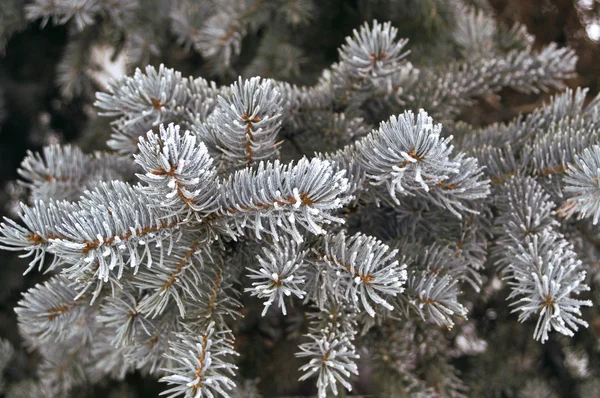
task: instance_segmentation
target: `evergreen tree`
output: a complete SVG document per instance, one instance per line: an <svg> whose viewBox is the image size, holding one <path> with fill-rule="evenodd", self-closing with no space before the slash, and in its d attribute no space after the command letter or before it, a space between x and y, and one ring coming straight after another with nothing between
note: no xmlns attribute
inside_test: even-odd
<svg viewBox="0 0 600 398"><path fill-rule="evenodd" d="M88 153L73 145L49 145L39 153L29 152L18 171L29 195L16 220L7 217L0 227L0 248L19 252L30 260L27 272L46 272L49 279L26 292L15 310L26 347L40 354L35 377L2 387L9 396L75 396L81 387L137 372L161 379L167 397L253 397L290 391L290 380L312 380L319 398L352 390L363 371L369 376L370 392L382 397L551 396L554 386L537 376L521 387L476 377L482 369L511 367L498 351L516 334L530 334L530 359L552 338L561 342L572 377L586 380L574 394L596 396L600 377L571 340L560 340L588 327L594 297L588 290L597 283L598 220L600 216L600 96L586 103L586 89L565 89L564 80L574 75L575 51L552 44L537 50L523 26L499 26L485 5L457 1L383 3L377 11L393 20L398 13L418 13L431 6L440 11L440 31L412 48L392 22L368 21L357 27L339 48L337 61L315 76L301 77L308 32L330 9L310 0L281 1L33 0L21 9L28 20L70 25L71 37L57 72L63 96L86 96L100 86L93 105L112 127L106 150ZM477 127L458 121L459 114L484 96L495 96L505 87L528 93L559 90L545 105L508 123ZM205 77L188 77L169 66L146 66L106 82L107 65L142 65L168 53L167 46L199 53ZM499 288L506 292L501 323L493 333L479 335L481 323L499 315L480 311L499 296ZM252 340L252 321L278 347L271 349ZM13 346L1 341L0 371L14 354ZM479 365L462 375L457 358ZM297 364L297 370L275 367L280 361ZM509 345L506 358L518 358ZM18 3L0 7L20 11Z"/></svg>

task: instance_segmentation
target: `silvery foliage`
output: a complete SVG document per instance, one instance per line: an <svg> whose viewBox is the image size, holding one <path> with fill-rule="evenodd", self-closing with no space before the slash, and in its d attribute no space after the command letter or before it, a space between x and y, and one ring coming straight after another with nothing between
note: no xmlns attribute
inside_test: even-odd
<svg viewBox="0 0 600 398"><path fill-rule="evenodd" d="M151 65L145 69L145 74L138 68L133 77L125 76L112 82L108 88L108 93L98 93L95 105L102 110L102 114L108 116L132 116L127 118L127 123L135 123L147 118L155 125L166 117L171 117L182 112L181 108L188 96L187 89L187 79L183 79L181 73L161 66L157 72Z"/></svg>
<svg viewBox="0 0 600 398"><path fill-rule="evenodd" d="M454 323L453 318L464 318L467 312L465 307L459 299L465 289L480 292L484 280L480 274L487 261L488 228L485 221L475 225L472 222L478 218L468 215L459 225L453 224L445 225L440 220L445 211L414 201L406 203L408 208L394 217L392 225L397 224L401 227L399 234L402 238L396 241L393 247L403 254L403 262L407 263L408 279L404 295L399 295L395 301L405 313L418 315L424 321L451 327ZM436 239L428 239L429 235L434 235ZM436 311L440 307L443 311ZM412 226L407 223L416 224Z"/></svg>
<svg viewBox="0 0 600 398"><path fill-rule="evenodd" d="M241 79L225 87L160 66L114 80L95 102L101 113L114 118L109 146L116 153L87 155L72 146L52 146L25 158L20 171L32 203L21 205L21 224L7 218L0 226L0 247L31 257L28 271L36 267L58 274L26 293L16 312L27 343L41 352L40 388L62 396L76 386L110 377L119 379L136 370L163 377L169 396L236 396L232 324L240 315L242 291L265 301L263 315L298 312L296 307L312 306L311 327L298 356L306 359L301 380L315 376L320 396L350 387L358 372L357 331L380 330L387 319L450 327L467 317L467 304L461 302L464 283L477 292L485 279L479 274L489 254L511 289L510 297L521 321L538 316L535 338L544 341L552 329L570 336L583 322L579 308L590 303L574 297L588 288L583 282L585 266L558 227L573 228L578 221L555 217L575 211L597 218L597 173L599 153L595 133L600 99L584 106L585 90L557 94L549 105L515 121L478 130L451 120L477 97L494 94L507 85L527 92L558 86L574 71L574 52L551 45L533 53L531 39L520 26L504 31L481 12L466 11L453 40L462 52L477 55L452 62L447 68L417 67L407 61L406 42L389 23L364 24L340 49L340 61L324 72L316 85L307 88L261 78ZM173 13L181 28L175 31L180 42L201 52L218 68L230 65L247 31L259 27L267 14L252 1L228 2L216 8ZM29 7L30 18L73 20L82 28L98 13L108 12L103 2L85 1L77 12L59 9L70 1L33 1ZM303 152L292 161L280 161L279 139L309 137L308 145L324 153L332 142L335 150L307 158ZM460 385L453 368L446 366L447 384ZM195 34L193 18L207 19ZM456 140L433 121L444 121ZM564 194L572 196L554 213ZM56 5L48 15L39 7ZM431 391L425 382L411 384Z"/></svg>
<svg viewBox="0 0 600 398"><path fill-rule="evenodd" d="M511 28L498 25L495 19L481 10L467 7L457 1L453 11L457 24L453 36L459 50L464 54L464 58L445 64L441 74L435 66L421 69L418 73L418 84L413 83L413 90L398 93L398 100L410 109L425 108L437 120L455 119L459 112L485 93L494 94L506 86L522 92L537 92L551 88L565 88L562 80L573 76L573 71L577 58L574 51L568 48L560 48L554 42L543 47L538 51L533 50L534 41L523 25L516 24ZM545 65L540 70L539 65Z"/></svg>
<svg viewBox="0 0 600 398"><path fill-rule="evenodd" d="M459 170L459 163L452 161L449 157L453 147L449 145L452 136L445 138L441 136L441 124L433 125L432 120L425 111L421 110L416 117L409 111L397 118L393 115L387 123L382 123L379 130L369 135L357 143L357 152L360 157L361 163L365 169L367 178L373 180L372 184L385 184L392 198L398 201L396 193L410 193L417 190L429 191L431 187L439 184L449 178L449 173L456 174Z"/></svg>
<svg viewBox="0 0 600 398"><path fill-rule="evenodd" d="M489 194L489 180L484 179L482 169L474 158L468 157L461 153L451 158L453 147L449 144L453 137L441 137L441 124L434 125L432 119L421 109L416 117L410 110L398 117L392 116L388 122L382 122L379 128L356 143L354 148L348 149L357 157L367 182L373 185L385 185L392 200L399 205L401 201L397 195L419 195L447 209L460 218L463 210L471 211L469 207L471 201L484 198Z"/></svg>
<svg viewBox="0 0 600 398"><path fill-rule="evenodd" d="M421 272L414 270L408 276L406 287L406 295L399 298L399 305L407 313L414 311L421 319L433 322L439 325L446 326L449 330L454 324L453 317L459 317L465 318L467 314L467 309L458 301L459 289L458 281L449 275L436 276L436 274L427 272Z"/></svg>
<svg viewBox="0 0 600 398"><path fill-rule="evenodd" d="M146 65L152 57L161 56L163 37L174 37L177 44L200 54L209 66L209 73L216 75L227 75L233 71L232 65L240 54L242 42L246 35L255 33L260 29L270 31L272 18L280 24L290 28L308 21L314 14L312 0L290 2L246 0L207 0L200 3L192 0L165 1L161 0L34 0L27 2L11 0L1 25L6 34L0 34L3 48L7 37L15 31L23 29L27 22L38 23L43 27L49 22L55 25L67 24L73 27L71 36L57 70L57 82L60 86L61 94L66 97L91 93L95 72L94 48L101 46L119 55L119 60L138 66ZM282 46L281 36L277 36L277 44L288 49L275 54L276 64L288 58L288 65L297 63L304 56L299 48L292 45ZM115 31L124 35L115 47L109 46L117 40L110 37ZM268 47L268 40L262 40L263 48ZM105 28L110 25L110 32Z"/></svg>
<svg viewBox="0 0 600 398"><path fill-rule="evenodd" d="M88 189L93 188L102 181L111 180L127 180L131 178L134 170L130 162L112 154L98 153L89 155L85 154L77 147L66 145L62 146L56 145L51 145L43 148L42 154L28 151L26 158L22 162L18 172L23 181L18 181L30 190L32 199L76 200Z"/></svg>
<svg viewBox="0 0 600 398"><path fill-rule="evenodd" d="M405 39L396 41L398 30L389 23L380 24L374 21L371 28L366 22L359 31L353 30L353 36L346 39L346 44L342 45L340 49L340 60L347 65L349 72L358 76L365 76L382 77L387 76L396 72L398 62L408 54L408 52L402 52L408 41Z"/></svg>
<svg viewBox="0 0 600 398"><path fill-rule="evenodd" d="M100 2L90 0L79 1L78 7L74 7L75 5L73 0L37 0L26 6L26 14L28 19L34 20L42 17L42 27L51 19L53 24L64 24L73 19L79 31L85 27L91 25L94 21L94 16L101 11L102 7Z"/></svg>
<svg viewBox="0 0 600 398"><path fill-rule="evenodd" d="M592 306L592 301L573 298L590 288L583 283L586 272L581 270L581 261L577 259L572 247L558 234L545 230L539 235L534 235L526 240L513 253L515 260L509 267L507 271L511 279L509 283L513 289L508 298L522 297L511 305L515 306L514 312L520 312L519 319L525 320L532 316L539 316L534 333L534 338L544 341L548 339L548 331L555 330L568 336L573 336L580 326L587 327L588 323L581 319L581 306Z"/></svg>
<svg viewBox="0 0 600 398"><path fill-rule="evenodd" d="M501 213L496 220L495 232L498 236L496 243L497 249L495 253L496 265L502 271L512 259L506 256L506 251L523 241L527 236L539 234L546 229L556 228L559 224L554 217L554 204L550 199L550 195L532 178L511 178L504 187L504 194L500 198L499 206Z"/></svg>
<svg viewBox="0 0 600 398"><path fill-rule="evenodd" d="M585 149L580 156L576 156L573 164L569 166L567 174L565 191L571 195L571 200L575 203L577 211L580 213L581 218L593 216L593 224L597 224L600 214L600 185L599 181L600 173L600 146L594 145L593 147Z"/></svg>
<svg viewBox="0 0 600 398"><path fill-rule="evenodd" d="M137 309L137 300L130 292L123 290L122 294L118 296L112 296L104 300L96 320L109 328L116 330L116 334L112 338L111 344L118 348L122 348L134 343L141 330L146 331L152 328L151 323L139 315Z"/></svg>
<svg viewBox="0 0 600 398"><path fill-rule="evenodd" d="M283 314L287 316L285 301L285 297L289 297L293 295L300 299L304 298L306 293L302 290L305 279L304 275L305 271L304 257L306 256L306 250L300 250L297 243L291 240L284 239L274 244L272 248L263 248L263 253L257 255L259 269L246 268L251 272L247 276L253 280L252 287L245 290L255 296L268 299L264 303L264 309L262 315L264 316L269 308L273 303L277 303L282 310Z"/></svg>
<svg viewBox="0 0 600 398"><path fill-rule="evenodd" d="M80 334L80 326L86 327L85 323L77 323L93 309L84 300L75 300L76 292L69 284L69 280L61 276L51 279L42 285L38 285L35 289L24 294L19 306L16 310L17 316L24 319L36 319L36 322L26 323L21 323L21 329L31 340L34 345L47 344L66 341L76 335ZM69 328L64 328L64 322L73 326Z"/></svg>
<svg viewBox="0 0 600 398"><path fill-rule="evenodd" d="M271 80L262 80L258 77L243 81L241 78L231 86L231 91L226 97L218 96L219 105L202 126L199 135L205 141L211 143L226 163L235 166L250 166L263 160L270 159L277 156L276 136L281 126L282 111L281 102L281 96Z"/></svg>
<svg viewBox="0 0 600 398"><path fill-rule="evenodd" d="M316 374L317 378L318 398L326 398L329 388L336 396L338 393L338 383L348 390L353 390L348 378L358 375L358 368L355 361L360 358L352 342L353 336L338 330L333 330L326 328L318 331L314 331L306 336L310 340L300 345L299 347L301 351L296 354L297 357L304 357L309 358L308 362L299 369L303 373L299 380L304 380Z"/></svg>
<svg viewBox="0 0 600 398"><path fill-rule="evenodd" d="M411 66L405 59L409 52L403 50L408 41L396 38L398 31L388 23L381 24L374 20L372 27L366 22L359 31L354 30L352 37L347 37L346 42L339 50L340 62L332 65L330 69L323 72L321 78L306 100L310 101L321 106L330 104L334 101L345 105L351 110L356 110L371 97L385 96L397 96L401 89L414 79L414 74L404 70L411 70Z"/></svg>
<svg viewBox="0 0 600 398"><path fill-rule="evenodd" d="M173 300L176 304L181 316L185 316L186 310L184 299L188 297L200 300L199 284L202 280L202 270L205 259L210 259L210 252L205 246L206 237L201 234L191 234L183 235L171 251L170 255L163 259L161 267L140 270L132 284L148 293L137 305L136 310L143 314L155 318L165 311ZM161 248L154 248L155 252Z"/></svg>
<svg viewBox="0 0 600 398"><path fill-rule="evenodd" d="M321 247L317 249L317 272L331 275L332 285L325 285L336 302L342 300L352 303L357 307L364 310L373 317L375 316L374 303L393 311L393 306L386 300L386 296L395 297L404 291L403 286L406 280L406 266L398 263L397 252L373 237L363 235L359 233L349 237L343 231L335 235L327 235L323 240Z"/></svg>
<svg viewBox="0 0 600 398"><path fill-rule="evenodd" d="M335 215L333 211L339 209L349 201L350 197L344 194L348 189L348 183L345 177L345 170L336 171L329 161L316 158L310 160L303 158L296 163L292 162L284 166L277 160L267 163L262 162L254 169L248 168L235 172L223 184L220 206L221 210L233 222L231 234L243 234L244 229L249 229L259 240L263 234L267 234L277 241L281 231L290 234L294 240L300 243L303 239L298 226L302 227L306 230L315 234L325 234L322 224L343 223L343 219Z"/></svg>
<svg viewBox="0 0 600 398"><path fill-rule="evenodd" d="M139 186L133 187L125 183L114 181L100 185L95 191L88 191L79 203L76 211L67 215L58 229L58 236L50 240L50 250L71 266L67 270L73 279L94 268L98 279L107 282L116 268L116 279L121 279L126 266L136 271L142 265L150 268L153 261L160 262L169 249L161 250L158 256L153 255L149 244L175 239L183 222L170 214L161 214L151 197Z"/></svg>
<svg viewBox="0 0 600 398"><path fill-rule="evenodd" d="M188 131L181 135L179 126L171 124L166 128L161 124L158 135L148 131L147 138L140 137L139 153L133 156L146 173L139 178L147 184L149 194L154 196L162 209L168 209L180 218L184 219L193 214L197 215L206 214L216 210L216 199L219 187L216 178L216 169L206 147L202 142L198 143L197 137Z"/></svg>
<svg viewBox="0 0 600 398"><path fill-rule="evenodd" d="M510 304L515 307L513 312L520 312L519 319L523 321L537 314L538 318L533 338L543 341L548 340L548 332L552 330L571 336L581 326L587 327L587 322L581 319L581 306L592 306L591 301L574 298L590 288L583 282L586 274L572 247L556 229L559 224L554 218L553 204L550 197L536 181L529 177L523 178L516 177L510 180L505 187L506 193L499 207L503 214L498 218L496 230L499 235L500 252L497 261L503 276L511 287L508 300L519 298Z"/></svg>
<svg viewBox="0 0 600 398"><path fill-rule="evenodd" d="M26 251L21 257L33 257L26 272L28 272L37 266L40 271L45 264L46 255L51 245L50 240L59 236L58 227L67 217L71 213L78 209L76 205L68 202L51 202L47 204L41 201L36 201L31 207L21 203L21 210L20 217L25 227L10 219L5 219L6 223L2 225L2 249L17 251ZM51 270L59 264L59 259L55 256L47 269Z"/></svg>
<svg viewBox="0 0 600 398"><path fill-rule="evenodd" d="M506 124L493 124L484 128L473 131L468 127L462 138L469 139L467 146L477 153L477 157L482 164L486 165L489 174L499 182L506 181L506 176L514 175L521 171L525 171L529 174L533 171L538 175L545 175L549 177L561 174L563 170L557 163L545 165L550 167L539 169L535 166L542 165L541 158L548 156L571 162L575 159L563 158L574 151L570 148L574 145L579 145L579 139L570 139L562 142L563 146L554 150L545 145L543 141L553 141L556 134L583 137L594 131L599 127L597 115L600 110L600 95L586 105L586 97L587 89L578 88L574 91L569 89L552 97L549 103L535 110L527 116L521 116ZM539 153L536 149L543 151L549 150L550 153ZM571 128L576 131L570 133ZM592 140L594 134L590 134ZM533 160L535 164L529 164Z"/></svg>
<svg viewBox="0 0 600 398"><path fill-rule="evenodd" d="M454 39L460 50L465 56L472 57L486 57L493 56L496 47L489 44L494 42L498 33L498 25L495 19L482 10L459 5L460 12L455 13L459 20L456 24L457 28L453 33ZM522 37L523 41L530 41L530 37ZM525 32L518 32L526 35L526 29L522 26L520 26ZM515 27L519 27L517 23ZM516 41L520 44L522 42Z"/></svg>
<svg viewBox="0 0 600 398"><path fill-rule="evenodd" d="M113 0L109 1L87 0L35 0L25 5L25 10L26 18L31 21L41 19L41 25L44 26L50 21L54 24L66 24L72 20L78 32L98 22L95 19L99 16L107 16L116 24L121 26L129 13L139 6L139 0Z"/></svg>
<svg viewBox="0 0 600 398"><path fill-rule="evenodd" d="M199 333L188 331L177 335L177 340L171 344L171 352L167 357L173 361L174 365L166 371L175 373L164 377L160 380L174 386L160 394L172 397L183 395L191 397L200 397L229 396L228 391L236 386L232 378L235 374L236 366L230 363L228 356L233 356L237 354L233 349L233 337L230 331L226 330L217 331L213 321L204 330Z"/></svg>

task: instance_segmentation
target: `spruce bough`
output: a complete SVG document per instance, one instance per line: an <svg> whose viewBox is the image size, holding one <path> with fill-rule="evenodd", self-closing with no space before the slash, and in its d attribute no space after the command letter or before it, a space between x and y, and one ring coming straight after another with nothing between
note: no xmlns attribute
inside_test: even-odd
<svg viewBox="0 0 600 398"><path fill-rule="evenodd" d="M584 90L565 90L537 111L509 123L478 129L454 121L455 116L476 98L510 86L527 92L562 87L562 80L572 75L575 59L572 51L551 45L535 53L524 30L512 29L503 39L528 42L524 49L479 46L464 25L454 39L471 54L470 62L452 64L443 71L412 66L407 43L390 23L372 22L355 31L339 49L339 60L311 87L298 87L285 82L255 77L221 87L202 78L186 78L174 69L149 67L113 81L95 100L100 114L114 119L109 153L86 154L72 146L48 146L40 154L28 153L19 172L30 193L30 204L22 204L19 222L6 218L0 229L1 248L23 252L31 260L29 268L51 273L48 280L25 293L16 310L26 344L42 353L38 387L58 397L79 385L140 370L166 383L165 395L193 397L238 397L245 383L238 373L239 354L235 342L242 315L254 307L245 304L261 300L260 316L300 316L298 351L300 380L315 379L319 397L351 388L361 369L359 359L368 357L382 373L397 351L418 357L403 340L420 332L434 337L458 324L468 324L469 306L484 292L489 275L497 274L510 290L507 303L519 321L535 323L533 338L544 343L553 332L571 336L587 324L581 310L593 303L584 297L588 254L580 242L581 230L595 226L600 214L598 123L599 98L583 106ZM446 381L435 390L406 363L395 368L403 376L382 386L390 398L399 391L426 396L465 396L467 390L448 360L447 348L438 365ZM490 41L501 27L480 25L484 14L465 8L464 22L474 29L492 29ZM337 146L330 151L310 154L297 143L309 134L309 141ZM211 42L193 42L210 57ZM220 48L219 62L228 62L232 54ZM381 355L381 341L388 341L390 353ZM390 322L403 326L391 331Z"/></svg>

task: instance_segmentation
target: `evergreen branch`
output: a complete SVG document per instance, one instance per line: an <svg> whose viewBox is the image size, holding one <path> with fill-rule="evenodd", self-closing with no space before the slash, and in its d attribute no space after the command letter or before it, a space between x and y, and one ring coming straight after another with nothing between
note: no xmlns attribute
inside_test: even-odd
<svg viewBox="0 0 600 398"><path fill-rule="evenodd" d="M231 93L225 97L219 96L219 105L208 118L206 124L201 126L201 136L205 136L210 142L214 142L215 149L220 153L227 166L235 168L242 166L251 166L261 161L276 158L278 153L275 140L281 125L282 110L280 93L273 86L272 81L255 78L244 81L241 78L231 86Z"/></svg>
<svg viewBox="0 0 600 398"><path fill-rule="evenodd" d="M478 292L482 282L482 277L461 254L464 249L464 240L455 245L451 244L442 244L436 242L430 245L426 245L406 239L397 246L399 252L404 254L404 262L406 262L408 269L422 270L439 277L447 275L454 279L467 282Z"/></svg>
<svg viewBox="0 0 600 398"><path fill-rule="evenodd" d="M287 238L282 238L279 242L275 242L271 247L263 247L263 253L256 256L260 267L258 270L248 267L247 268L250 272L247 276L254 281L251 288L246 288L245 291L259 298L266 298L262 315L264 316L271 305L276 302L281 309L284 315L287 315L286 305L284 300L286 296L291 296L292 294L302 300L306 293L303 289L304 279L304 258L306 255L306 250L300 250L296 242L288 240Z"/></svg>
<svg viewBox="0 0 600 398"><path fill-rule="evenodd" d="M339 276L333 286L336 296L341 294L343 298L357 307L361 304L368 314L374 317L375 311L371 303L381 305L392 311L393 306L386 301L382 295L396 296L404 291L403 285L406 280L406 274L405 265L400 265L396 258L397 250L389 250L389 247L376 239L362 234L357 234L347 238L343 231L335 235L326 235L323 241L322 254L318 252L319 260L325 262L332 272Z"/></svg>
<svg viewBox="0 0 600 398"><path fill-rule="evenodd" d="M395 41L398 30L392 26L390 22L380 24L375 20L371 29L367 22L361 27L359 31L353 30L353 37L346 37L346 43L342 45L339 51L340 60L347 65L349 72L357 77L382 78L395 72L402 61L410 52L401 52L409 40Z"/></svg>
<svg viewBox="0 0 600 398"><path fill-rule="evenodd" d="M233 350L233 339L229 330L216 331L214 323L210 323L205 330L198 334L194 333L190 330L177 335L177 341L170 343L171 353L167 357L173 361L173 367L164 370L170 373L159 380L174 386L160 394L174 397L182 395L189 396L206 396L210 397L217 393L226 398L230 397L227 391L235 387L235 384L231 377L235 374L236 366L226 361L228 357L238 354Z"/></svg>
<svg viewBox="0 0 600 398"><path fill-rule="evenodd" d="M189 316L193 321L192 323L202 329L213 322L219 330L226 328L227 321L242 316L238 310L242 305L238 299L239 293L235 286L235 276L231 267L225 264L222 257L215 259L213 268L204 272L201 282L198 287L199 296L192 300L188 300L186 304L188 308Z"/></svg>
<svg viewBox="0 0 600 398"><path fill-rule="evenodd" d="M352 336L348 336L342 332L325 329L320 331L315 331L306 335L311 341L301 344L299 347L301 351L296 354L297 357L306 357L311 360L299 369L305 373L300 377L300 381L305 380L316 374L317 378L318 398L325 398L329 388L336 396L338 392L337 382L339 382L344 388L351 391L352 387L348 380L353 375L358 375L358 368L355 362L360 356L356 353L355 348L351 341Z"/></svg>
<svg viewBox="0 0 600 398"><path fill-rule="evenodd" d="M29 151L17 171L23 180L23 185L30 189L30 197L32 201L43 200L77 200L86 189L92 188L102 181L115 180L127 180L133 175L133 169L129 161L107 153L99 152L89 155L84 154L78 147L67 145L63 146L51 145L43 148L42 154Z"/></svg>
<svg viewBox="0 0 600 398"><path fill-rule="evenodd" d="M39 284L24 294L15 311L18 317L21 330L35 346L67 341L73 337L81 334L86 327L86 319L93 308L81 298L76 298L77 292L69 285L69 281L62 276L54 276L43 284Z"/></svg>
<svg viewBox="0 0 600 398"><path fill-rule="evenodd" d="M0 248L13 251L27 251L22 257L33 257L25 274L37 266L41 270L45 261L46 253L51 252L51 244L52 240L65 237L59 229L60 225L67 220L68 215L78 210L77 205L67 202L51 202L47 204L42 201L38 201L31 207L21 204L21 209L19 216L25 225L21 226L11 219L5 218L5 222L0 224ZM53 270L58 264L58 258L54 257L52 262L47 269Z"/></svg>
<svg viewBox="0 0 600 398"><path fill-rule="evenodd" d="M595 129L599 126L594 116L600 108L600 95L586 105L586 99L587 89L579 88L575 90L569 89L552 97L548 103L526 116L519 116L509 123L501 124L496 123L464 136L469 138L468 148L476 148L486 145L490 148L512 149L511 153L519 153L525 144L532 142L538 135L543 135L555 124L573 119L580 118L584 120L586 128ZM479 159L485 159L484 155Z"/></svg>
<svg viewBox="0 0 600 398"><path fill-rule="evenodd" d="M514 259L508 270L512 289L509 299L521 297L516 301L510 304L516 308L512 312L520 312L518 320L522 322L533 316L537 315L538 319L534 333L534 339L544 342L548 339L548 332L554 330L571 337L579 326L587 327L588 323L581 319L581 306L591 306L592 302L588 300L578 300L572 297L590 289L584 282L585 276L585 271L581 270L581 262L577 260L571 246L557 233L546 230L540 234L529 237L512 252Z"/></svg>
<svg viewBox="0 0 600 398"><path fill-rule="evenodd" d="M220 205L222 214L228 217L234 224L234 231L241 233L247 226L259 239L263 233L270 234L276 241L279 236L279 230L289 233L298 243L303 239L297 228L297 224L315 234L323 234L324 231L320 224L343 223L342 219L330 213L342 207L349 199L346 193L348 186L343 171L334 172L330 162L317 159L308 160L304 157L296 164L281 165L278 161L265 164L261 162L257 169L247 169L235 172L223 185Z"/></svg>
<svg viewBox="0 0 600 398"><path fill-rule="evenodd" d="M181 239L168 257L163 260L162 266L140 271L137 278L131 283L149 293L137 304L136 310L148 316L155 317L163 313L171 301L174 300L179 310L180 316L184 317L186 312L184 298L196 298L200 295L197 292L199 283L202 278L200 270L204 264L203 254L207 250L206 237L202 236L186 244Z"/></svg>
<svg viewBox="0 0 600 398"><path fill-rule="evenodd" d="M55 24L65 24L71 20L74 20L78 30L81 30L87 26L91 25L94 21L95 15L100 12L101 6L99 2L91 0L80 1L75 7L71 0L34 0L32 3L25 6L26 17L30 20L42 19L41 24L43 28L50 19Z"/></svg>
<svg viewBox="0 0 600 398"><path fill-rule="evenodd" d="M118 296L106 297L101 305L100 311L97 317L97 321L107 328L115 331L110 342L111 347L118 348L126 347L134 344L137 340L140 333L149 334L149 330L153 327L136 309L138 301L132 294L123 288Z"/></svg>
<svg viewBox="0 0 600 398"><path fill-rule="evenodd" d="M406 284L406 291L404 295L400 295L397 301L399 305L407 315L413 310L423 321L430 321L450 329L454 326L453 316L457 316L466 319L467 310L458 300L459 291L457 284L458 281L449 275L445 275L438 277L435 273L427 271L420 271L414 270L408 274L408 278Z"/></svg>
<svg viewBox="0 0 600 398"><path fill-rule="evenodd" d="M78 204L79 209L73 213L65 215L58 227L59 236L51 239L50 251L72 265L65 270L72 278L81 275L97 261L98 267L96 274L98 279L107 283L111 269L118 268L117 278L121 277L124 267L128 265L135 270L146 260L146 266L151 267L153 258L149 245L152 241L161 248L158 258L158 264L162 262L163 255L162 240L172 240L184 222L169 215L162 214L157 211L152 200L140 188L116 181L110 183L103 183L95 191L87 192L85 197ZM137 251L141 247L141 253Z"/></svg>
<svg viewBox="0 0 600 398"><path fill-rule="evenodd" d="M424 108L437 118L443 120L452 119L464 108L471 105L476 97L497 93L502 87L510 87L526 93L564 87L563 80L572 76L577 58L573 50L566 48L559 48L552 42L537 53L531 53L531 47L524 50L514 50L505 55L488 58L476 59L471 62L456 62L445 66L443 71L435 69L422 69L419 78L420 83L407 93L400 96L400 100L408 107L413 109Z"/></svg>
<svg viewBox="0 0 600 398"><path fill-rule="evenodd" d="M600 146L594 145L593 147L585 149L581 155L575 157L574 165L568 166L565 191L571 193L571 198L568 200L575 204L581 218L592 216L594 224L597 224L600 214L600 185L599 181L600 175Z"/></svg>
<svg viewBox="0 0 600 398"><path fill-rule="evenodd" d="M95 105L103 111L101 115L127 117L127 123L134 123L144 118L151 120L154 126L182 112L181 105L187 102L187 79L181 77L181 73L160 65L158 72L153 66L147 66L144 73L137 68L133 77L123 77L110 82L107 93L97 93Z"/></svg>
<svg viewBox="0 0 600 398"><path fill-rule="evenodd" d="M139 154L133 156L146 172L145 176L140 174L140 179L148 184L144 189L150 197L154 197L161 208L170 213L169 215L181 219L185 219L192 213L198 218L205 216L216 210L216 197L219 189L212 158L209 156L205 144L196 142L196 138L188 130L182 135L179 131L179 127L171 124L165 129L161 124L158 136L150 131L146 138L140 137Z"/></svg>
<svg viewBox="0 0 600 398"><path fill-rule="evenodd" d="M514 177L503 186L498 204L498 208L500 213L495 222L494 231L498 237L492 256L495 260L495 264L501 271L512 261L509 247L514 247L520 244L528 236L541 234L545 229L558 227L558 223L554 218L554 209L555 205L546 191L532 177Z"/></svg>
<svg viewBox="0 0 600 398"><path fill-rule="evenodd" d="M425 111L421 110L416 118L409 110L397 118L392 116L388 122L382 122L380 128L356 143L357 156L371 184L376 185L385 185L392 199L399 204L396 193L411 194L419 190L428 191L434 186L443 182L460 170L460 163L449 159L453 147L448 145L452 137L446 138L441 138L441 125L434 125L431 119Z"/></svg>

